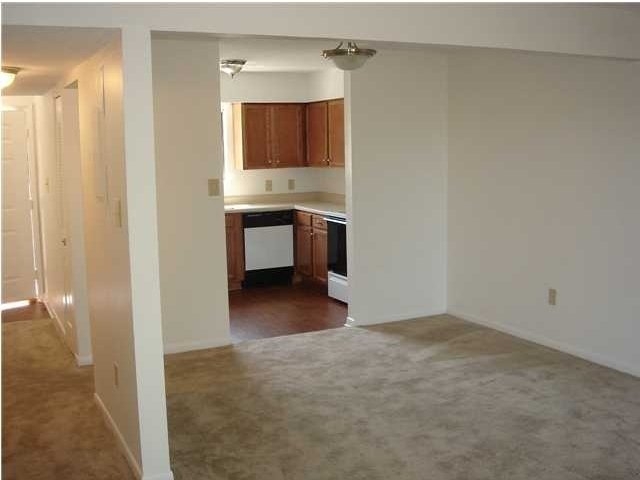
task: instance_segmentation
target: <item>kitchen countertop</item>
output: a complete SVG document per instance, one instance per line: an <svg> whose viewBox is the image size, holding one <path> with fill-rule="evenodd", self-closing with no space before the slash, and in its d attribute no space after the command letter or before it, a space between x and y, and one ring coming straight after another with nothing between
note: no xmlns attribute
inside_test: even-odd
<svg viewBox="0 0 640 480"><path fill-rule="evenodd" d="M299 210L319 215L326 215L346 219L345 205L336 203L317 201L296 201L292 203L248 203L226 204L224 208L226 213L269 212L267 211L290 210Z"/></svg>

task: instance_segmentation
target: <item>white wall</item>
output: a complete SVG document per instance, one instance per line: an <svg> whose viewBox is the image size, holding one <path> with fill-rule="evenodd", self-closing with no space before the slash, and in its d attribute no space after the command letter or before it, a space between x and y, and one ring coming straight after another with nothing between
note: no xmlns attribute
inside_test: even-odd
<svg viewBox="0 0 640 480"><path fill-rule="evenodd" d="M326 100L344 97L344 79L345 73L337 68L331 68L318 72L314 72L310 74L311 86L311 100Z"/></svg>
<svg viewBox="0 0 640 480"><path fill-rule="evenodd" d="M293 5L289 4L267 5L213 4L185 5L131 5L89 4L47 5L9 4L3 7L3 22L18 25L103 26L144 25L157 31L198 32L220 34L277 35L314 38L370 40L452 46L469 46L629 58L640 59L640 15L626 8L597 5L558 5L530 4L526 5L434 4L368 5L365 10L359 5Z"/></svg>
<svg viewBox="0 0 640 480"><path fill-rule="evenodd" d="M478 52L451 56L449 79L449 310L453 313L640 375L640 326L638 322L640 273L640 227L638 209L640 202L640 64L617 61L520 53ZM547 305L547 288L558 290L557 307Z"/></svg>
<svg viewBox="0 0 640 480"><path fill-rule="evenodd" d="M446 114L447 105L446 57L439 53L398 50L380 52L366 67L349 74L345 93L345 102L351 127L347 132L347 194L349 281L350 287L349 320L352 325L365 325L445 312L446 240Z"/></svg>
<svg viewBox="0 0 640 480"><path fill-rule="evenodd" d="M223 160L218 138L210 132L220 132L218 81L218 42L213 40L153 38L152 46L158 217L163 330L165 352L174 352L230 344L226 267L226 257L224 227L223 196L209 197L207 193L207 178L222 178Z"/></svg>
<svg viewBox="0 0 640 480"><path fill-rule="evenodd" d="M236 75L233 79L226 74L220 74L220 96L222 102L306 102L313 98L312 89L312 74L301 72L243 72Z"/></svg>
<svg viewBox="0 0 640 480"><path fill-rule="evenodd" d="M143 168L147 159L140 151L133 152L128 142L144 136L144 131L152 122L150 55L150 31L144 31L122 43L118 40L68 73L58 86L35 101L40 172L39 196L42 203L44 244L60 244L59 218L56 211L58 188L55 167L54 96L70 94L62 88L74 81L78 82L80 136L79 141L79 165L65 165L65 172L71 184L65 191L71 195L69 211L75 219L70 226L72 245L80 247L83 242L77 231L83 221L87 284L96 399L138 477L170 480L169 464L161 341L159 286L157 292L157 311L153 302L154 270L145 260L154 258L153 242L157 240L154 208L139 208L145 197L145 188L151 188L151 207L155 207L155 174L152 167L150 176ZM60 281L58 273L61 269L59 253L52 251L46 256L47 284ZM144 67L145 35L148 41L148 87L139 69ZM123 52L128 52L129 71L143 86L125 78ZM104 113L100 112L99 77L104 67ZM147 91L149 122L145 124L142 102ZM140 233L151 235L146 245L141 245ZM74 284L81 276L74 265ZM73 112L68 110L65 118L72 122ZM128 201L128 188L134 192L132 201ZM125 108L129 108L129 122L125 122ZM116 365L118 370L118 382L116 386L114 371ZM151 167L155 166L151 141Z"/></svg>
<svg viewBox="0 0 640 480"><path fill-rule="evenodd" d="M222 102L307 102L342 97L344 90L344 78L342 72L330 70L326 72L300 73L286 72L242 72L232 79L226 74L221 75L220 93ZM236 168L233 156L231 109L225 106L225 123L229 125L225 147L226 152L224 182L225 196L292 193L288 188L288 179L294 179L296 188L293 192L316 192L320 191L345 195L344 168L299 168L248 170L244 171ZM272 192L265 192L265 180L272 180Z"/></svg>
<svg viewBox="0 0 640 480"><path fill-rule="evenodd" d="M122 64L120 43L117 42L82 65L69 75L71 80L78 80L80 112L82 172L85 214L85 239L94 365L95 389L97 396L111 416L138 465L141 460L135 360L133 341L131 295L126 209L122 227L118 226L113 214L114 202L118 199L126 205L124 168L122 100ZM102 137L98 134L98 109L97 79L102 65L105 72L105 102L104 129ZM108 174L106 195L97 189L96 175L100 178ZM114 383L114 363L119 366L119 386ZM101 154L104 164L98 161Z"/></svg>

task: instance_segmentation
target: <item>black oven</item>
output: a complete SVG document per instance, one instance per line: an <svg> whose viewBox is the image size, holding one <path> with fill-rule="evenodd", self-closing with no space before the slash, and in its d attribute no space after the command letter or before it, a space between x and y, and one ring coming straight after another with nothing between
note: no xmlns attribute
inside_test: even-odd
<svg viewBox="0 0 640 480"><path fill-rule="evenodd" d="M346 220L335 217L324 217L327 222L328 236L328 270L344 277L347 277L347 259L346 236Z"/></svg>

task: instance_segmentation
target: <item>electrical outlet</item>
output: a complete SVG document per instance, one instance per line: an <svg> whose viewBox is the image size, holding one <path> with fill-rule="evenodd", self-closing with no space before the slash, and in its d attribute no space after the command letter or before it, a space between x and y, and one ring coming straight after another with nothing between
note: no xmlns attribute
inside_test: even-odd
<svg viewBox="0 0 640 480"><path fill-rule="evenodd" d="M272 180L268 179L269 180L265 180L265 191L267 192L271 192L272 190Z"/></svg>
<svg viewBox="0 0 640 480"><path fill-rule="evenodd" d="M288 190L293 191L291 190L295 190L295 179L288 179Z"/></svg>
<svg viewBox="0 0 640 480"><path fill-rule="evenodd" d="M119 387L119 369L118 364L114 362L113 365L114 380L114 384L116 388Z"/></svg>
<svg viewBox="0 0 640 480"><path fill-rule="evenodd" d="M552 288L551 287L548 291L548 304L554 306L556 305L557 297L557 290Z"/></svg>

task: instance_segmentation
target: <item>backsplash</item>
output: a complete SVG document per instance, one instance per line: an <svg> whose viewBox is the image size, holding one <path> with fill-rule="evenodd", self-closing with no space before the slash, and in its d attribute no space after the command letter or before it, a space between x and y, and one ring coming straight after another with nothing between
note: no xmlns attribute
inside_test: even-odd
<svg viewBox="0 0 640 480"><path fill-rule="evenodd" d="M253 203L284 203L307 202L319 202L336 204L341 205L345 205L345 195L322 192L302 192L298 193L280 193L265 195L249 195L225 196L224 200L226 204Z"/></svg>
<svg viewBox="0 0 640 480"><path fill-rule="evenodd" d="M233 165L226 165L223 179L225 196L273 194L308 192L324 192L345 195L345 175L344 168L295 168L240 171L235 169ZM266 180L271 180L271 192L265 190ZM289 190L289 180L293 180L295 189Z"/></svg>

